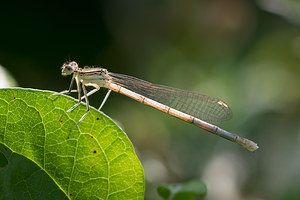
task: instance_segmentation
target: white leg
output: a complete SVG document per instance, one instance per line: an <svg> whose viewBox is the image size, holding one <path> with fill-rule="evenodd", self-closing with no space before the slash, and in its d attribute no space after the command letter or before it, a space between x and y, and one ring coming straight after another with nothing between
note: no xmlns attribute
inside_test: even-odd
<svg viewBox="0 0 300 200"><path fill-rule="evenodd" d="M86 97L84 96L80 98L82 99L68 110L64 113L62 115L59 120L60 122L62 118L66 113L70 112L76 108L81 102L81 101L82 100ZM87 96L89 96L98 91L100 88L95 88L97 89L94 89L87 94ZM64 90L67 91L68 93L68 90Z"/></svg>
<svg viewBox="0 0 300 200"><path fill-rule="evenodd" d="M61 94L70 94L72 92L78 92L78 90L72 90L72 89L74 82L75 78L75 74L74 74L71 81L69 88L69 90L65 90L61 92L57 93L54 93L47 97L47 99L54 95ZM78 87L78 84L77 85Z"/></svg>
<svg viewBox="0 0 300 200"><path fill-rule="evenodd" d="M56 93L54 93L47 97L47 99L54 95L63 94L69 94L74 92L78 92L78 90L74 90L68 91L70 90L66 90Z"/></svg>
<svg viewBox="0 0 300 200"><path fill-rule="evenodd" d="M58 93L61 94L69 94L74 92L78 92L78 90L74 90L68 91L70 90L65 90L61 92Z"/></svg>
<svg viewBox="0 0 300 200"><path fill-rule="evenodd" d="M72 127L69 133L68 137L68 139L73 129L84 119L89 112L90 111L89 108L89 103L86 89L84 85L82 85L82 87L84 95L86 101L87 109L86 113L82 116L78 122Z"/></svg>
<svg viewBox="0 0 300 200"><path fill-rule="evenodd" d="M94 89L87 93L87 96L89 96L93 94L98 91L99 91L100 87L98 87ZM83 100L85 97L84 95L81 99Z"/></svg>
<svg viewBox="0 0 300 200"><path fill-rule="evenodd" d="M61 115L61 116L59 120L60 122L62 118L66 113L70 112L76 108L81 102L81 95L80 88L80 84L77 80L76 82L77 84L78 98L78 103L77 103ZM70 91L72 91L71 89Z"/></svg>
<svg viewBox="0 0 300 200"><path fill-rule="evenodd" d="M61 121L62 117L67 113L72 111L73 110L79 105L80 105L81 101L81 100L73 106L61 115L60 119L58 120Z"/></svg>
<svg viewBox="0 0 300 200"><path fill-rule="evenodd" d="M109 94L110 96L111 90L108 90L108 91L105 97L100 106L98 110L100 111L104 104L108 98Z"/></svg>

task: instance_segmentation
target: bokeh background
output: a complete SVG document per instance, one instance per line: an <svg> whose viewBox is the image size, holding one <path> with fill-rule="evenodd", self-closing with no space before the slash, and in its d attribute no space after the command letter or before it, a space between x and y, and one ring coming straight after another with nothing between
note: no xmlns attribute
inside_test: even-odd
<svg viewBox="0 0 300 200"><path fill-rule="evenodd" d="M195 179L204 180L208 187L207 199L244 200L278 199L293 200L300 199L300 25L300 2L295 0L188 0L184 1L172 0L152 0L64 1L60 0L46 1L34 0L16 1L1 1L0 8L0 70L1 82L8 79L11 84L20 87L59 91L69 88L70 77L62 77L60 67L66 61L75 60L82 66L101 66L113 72L127 74L152 82L197 92L222 99L230 105L234 115L230 121L216 124L224 129L256 141L260 147L256 152L251 153L237 145L132 100L119 94L113 93L102 110L117 122L125 131L133 143L144 168L146 177L146 199L159 199L155 188L162 183L180 183ZM105 88L90 98L92 106L98 107L105 93Z"/></svg>

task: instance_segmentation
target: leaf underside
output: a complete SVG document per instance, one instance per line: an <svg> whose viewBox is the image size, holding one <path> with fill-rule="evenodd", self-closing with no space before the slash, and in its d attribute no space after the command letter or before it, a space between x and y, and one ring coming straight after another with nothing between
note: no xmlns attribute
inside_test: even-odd
<svg viewBox="0 0 300 200"><path fill-rule="evenodd" d="M13 88L9 89L0 89L0 142L10 149L0 148L8 161L8 165L0 169L0 199L11 199L20 196L29 195L31 199L62 199L62 197L72 199L144 199L144 174L143 169L134 151L132 144L124 132L109 118L102 113L93 108L83 121L72 131L69 139L67 138L70 130L86 111L86 106L82 104L59 120L60 116L77 102L74 98L62 95L57 95L46 98L53 92L29 89ZM21 173L23 169L27 169L26 173ZM25 159L15 153L20 154L28 159ZM10 166L16 163L18 167Z"/></svg>

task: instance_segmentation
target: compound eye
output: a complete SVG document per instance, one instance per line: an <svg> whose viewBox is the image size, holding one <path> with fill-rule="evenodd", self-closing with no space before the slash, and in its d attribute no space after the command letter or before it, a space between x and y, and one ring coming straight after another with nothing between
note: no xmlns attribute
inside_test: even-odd
<svg viewBox="0 0 300 200"><path fill-rule="evenodd" d="M70 65L72 69L77 69L78 68L78 64L74 61L71 62L67 65Z"/></svg>
<svg viewBox="0 0 300 200"><path fill-rule="evenodd" d="M72 70L72 67L70 65L66 65L65 68L65 69L70 70Z"/></svg>
<svg viewBox="0 0 300 200"><path fill-rule="evenodd" d="M62 68L62 75L65 76L72 74L74 71L75 67L72 66L71 63L66 63L68 64L64 64Z"/></svg>

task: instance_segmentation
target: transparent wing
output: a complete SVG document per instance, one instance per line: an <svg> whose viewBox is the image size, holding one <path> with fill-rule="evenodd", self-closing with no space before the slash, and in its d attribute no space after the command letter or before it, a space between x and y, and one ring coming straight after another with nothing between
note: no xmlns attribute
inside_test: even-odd
<svg viewBox="0 0 300 200"><path fill-rule="evenodd" d="M113 73L109 72L109 76L111 77L111 81L116 84L126 88L132 91L151 99L175 109L205 121L212 122L218 122L230 119L232 115L231 109L227 105L226 103L218 99L203 95L175 88L159 85L153 84L143 80L133 77L125 75Z"/></svg>

